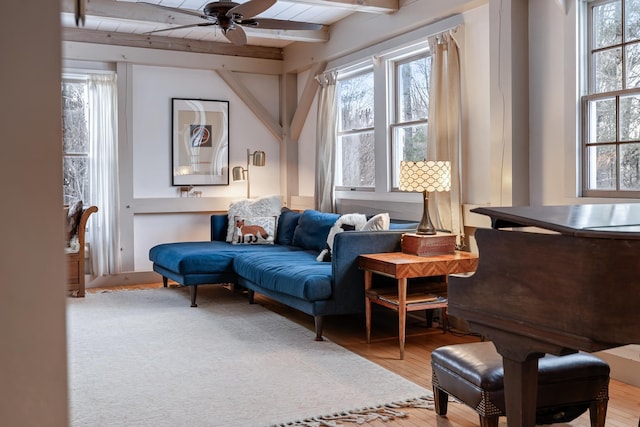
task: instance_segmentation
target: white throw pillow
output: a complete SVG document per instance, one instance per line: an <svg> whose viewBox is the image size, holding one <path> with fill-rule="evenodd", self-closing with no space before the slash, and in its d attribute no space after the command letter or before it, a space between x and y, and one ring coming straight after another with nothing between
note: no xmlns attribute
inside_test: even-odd
<svg viewBox="0 0 640 427"><path fill-rule="evenodd" d="M365 214L352 213L341 215L331 228L328 235L325 249L323 249L317 257L317 261L330 261L333 247L333 242L335 235L346 230L350 230L361 231L367 222Z"/></svg>
<svg viewBox="0 0 640 427"><path fill-rule="evenodd" d="M390 217L388 213L382 213L376 215L368 220L362 229L362 231L378 231L389 230L390 224Z"/></svg>
<svg viewBox="0 0 640 427"><path fill-rule="evenodd" d="M265 217L274 216L279 217L282 206L282 201L280 195L273 195L269 196L266 196L255 199L245 199L234 202L231 203L228 210L228 228L226 238L226 242L232 242L235 229L234 219L236 216L248 218L251 217Z"/></svg>

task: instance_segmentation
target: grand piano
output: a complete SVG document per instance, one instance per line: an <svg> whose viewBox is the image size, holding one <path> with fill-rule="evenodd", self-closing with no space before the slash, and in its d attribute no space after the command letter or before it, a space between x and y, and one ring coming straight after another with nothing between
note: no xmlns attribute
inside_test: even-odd
<svg viewBox="0 0 640 427"><path fill-rule="evenodd" d="M587 205L492 208L477 208L471 211L491 217L491 229L478 229L475 234L479 252L479 262L475 275L468 277L450 277L448 293L448 313L466 320L472 330L492 340L503 359L507 420L509 427L533 427L535 423L538 359L546 353L562 355L582 350L592 352L628 344L640 344L640 204Z"/></svg>

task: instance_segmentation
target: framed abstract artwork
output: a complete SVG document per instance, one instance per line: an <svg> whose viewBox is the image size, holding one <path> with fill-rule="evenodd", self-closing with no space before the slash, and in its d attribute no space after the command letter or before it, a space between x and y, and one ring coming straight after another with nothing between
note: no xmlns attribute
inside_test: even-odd
<svg viewBox="0 0 640 427"><path fill-rule="evenodd" d="M216 100L172 98L172 186L229 185L229 102Z"/></svg>

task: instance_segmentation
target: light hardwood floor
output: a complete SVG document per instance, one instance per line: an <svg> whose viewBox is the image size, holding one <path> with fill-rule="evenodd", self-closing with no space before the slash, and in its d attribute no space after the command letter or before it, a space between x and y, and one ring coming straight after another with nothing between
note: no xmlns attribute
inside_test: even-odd
<svg viewBox="0 0 640 427"><path fill-rule="evenodd" d="M372 321L371 344L366 344L364 315L348 316L329 316L325 319L324 334L326 338L426 388L431 390L431 378L430 355L435 348L445 345L480 341L478 337L452 331L444 333L439 329L428 329L419 312L412 313L407 322L407 333L404 360L400 360L397 333L397 314L381 307L374 306ZM477 414L465 405L450 402L447 417L437 416L433 411L422 409L405 409L409 416L386 422L374 421L362 425L368 427L392 426L431 427L477 427L479 423ZM610 380L610 397L607 414L606 427L635 427L639 425L640 409L640 389L615 380ZM256 295L255 302L282 315L310 330L309 340L314 338L313 318L262 296ZM590 427L588 412L571 422L554 426ZM163 284L152 284L112 288L108 290L159 287ZM104 289L88 289L87 292L99 292ZM506 426L506 419L501 419L500 427Z"/></svg>

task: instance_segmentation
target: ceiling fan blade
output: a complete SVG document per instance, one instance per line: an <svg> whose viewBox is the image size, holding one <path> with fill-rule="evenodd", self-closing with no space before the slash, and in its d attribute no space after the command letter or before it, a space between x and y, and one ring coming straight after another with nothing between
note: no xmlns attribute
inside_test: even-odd
<svg viewBox="0 0 640 427"><path fill-rule="evenodd" d="M319 30L323 28L324 25L304 22L284 20L261 18L259 19L247 20L245 25L245 21L242 21L241 24L260 29L271 29L294 30Z"/></svg>
<svg viewBox="0 0 640 427"><path fill-rule="evenodd" d="M227 30L225 34L226 38L230 41L235 45L241 46L242 45L246 45L247 41L247 37L245 32L240 26L236 25L236 26L232 28Z"/></svg>
<svg viewBox="0 0 640 427"><path fill-rule="evenodd" d="M194 27L198 27L216 25L214 21L209 23L205 23L193 24L175 27L171 27L163 29L146 32L143 34L153 34L153 33L169 31L176 30L184 29Z"/></svg>
<svg viewBox="0 0 640 427"><path fill-rule="evenodd" d="M247 18L251 18L265 11L275 4L277 0L249 0L248 2L238 5L227 11L226 15L230 17L235 14Z"/></svg>
<svg viewBox="0 0 640 427"><path fill-rule="evenodd" d="M211 18L198 11L191 10L187 9L183 9L157 4L146 2L138 2L140 3L174 12L179 13L185 14L197 17L208 20Z"/></svg>

